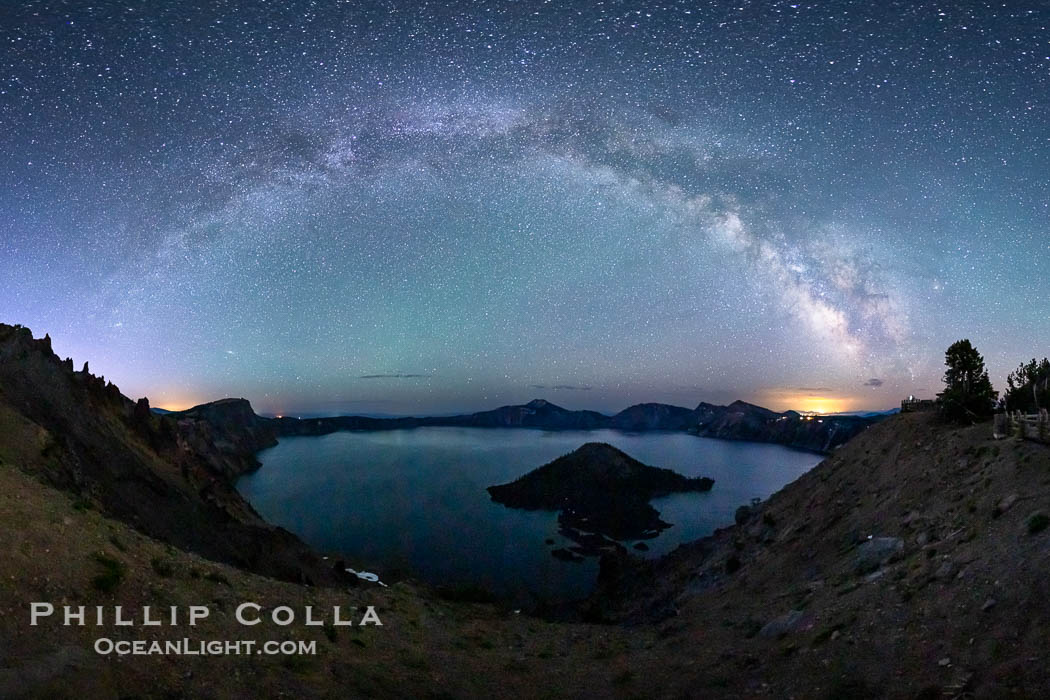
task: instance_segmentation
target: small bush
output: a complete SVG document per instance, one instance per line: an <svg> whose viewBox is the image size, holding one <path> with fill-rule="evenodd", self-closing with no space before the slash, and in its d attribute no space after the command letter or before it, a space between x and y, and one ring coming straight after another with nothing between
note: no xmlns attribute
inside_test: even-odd
<svg viewBox="0 0 1050 700"><path fill-rule="evenodd" d="M232 585L228 579L225 575L217 571L213 571L206 574L204 578L210 581L221 584L226 586L230 586Z"/></svg>
<svg viewBox="0 0 1050 700"><path fill-rule="evenodd" d="M170 577L174 575L174 568L171 563L158 557L154 557L151 561L151 565L155 573L159 576L166 578Z"/></svg>
<svg viewBox="0 0 1050 700"><path fill-rule="evenodd" d="M516 673L523 673L528 671L529 669L528 663L523 659L517 658L512 658L503 665L503 670L506 671Z"/></svg>
<svg viewBox="0 0 1050 700"><path fill-rule="evenodd" d="M110 592L116 589L123 580L125 573L125 567L121 562L101 552L94 554L95 561L102 566L103 571L92 579L92 585L98 590L104 592Z"/></svg>
<svg viewBox="0 0 1050 700"><path fill-rule="evenodd" d="M837 625L830 626L823 629L813 637L812 644L815 646L822 644L830 640L831 636L837 631L841 630L842 626L841 624L835 624Z"/></svg>
<svg viewBox="0 0 1050 700"><path fill-rule="evenodd" d="M424 670L428 668L429 664L426 657L422 653L410 651L406 651L401 660L403 666L413 669Z"/></svg>
<svg viewBox="0 0 1050 700"><path fill-rule="evenodd" d="M763 626L761 622L750 617L743 622L742 627L746 638L750 639L756 636Z"/></svg>
<svg viewBox="0 0 1050 700"><path fill-rule="evenodd" d="M288 655L282 660L281 664L290 671L297 674L304 674L313 670L315 663L312 657L295 655Z"/></svg>
<svg viewBox="0 0 1050 700"><path fill-rule="evenodd" d="M1050 516L1041 512L1032 515L1028 520L1027 525L1029 534L1036 534L1046 529L1049 524L1050 526Z"/></svg>

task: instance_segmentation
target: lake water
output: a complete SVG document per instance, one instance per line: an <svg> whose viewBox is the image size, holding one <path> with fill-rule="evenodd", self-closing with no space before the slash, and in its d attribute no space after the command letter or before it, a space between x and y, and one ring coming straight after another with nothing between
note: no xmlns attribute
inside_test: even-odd
<svg viewBox="0 0 1050 700"><path fill-rule="evenodd" d="M435 585L477 585L524 604L532 600L567 600L587 595L597 575L597 559L569 563L555 559L549 551L574 544L558 534L557 512L512 510L491 501L485 487L512 480L590 441L608 442L646 464L672 469L688 476L708 476L716 480L711 492L676 494L651 501L671 527L645 543L652 549L637 555L655 557L731 523L735 509L755 497L764 499L817 464L820 456L775 445L715 440L674 432L624 433L609 430L548 432L539 430L432 427L407 430L335 433L318 437L289 437L258 455L264 466L239 480L237 487L267 521L285 527L319 550L341 554L349 566L378 573L383 579L409 575Z"/></svg>

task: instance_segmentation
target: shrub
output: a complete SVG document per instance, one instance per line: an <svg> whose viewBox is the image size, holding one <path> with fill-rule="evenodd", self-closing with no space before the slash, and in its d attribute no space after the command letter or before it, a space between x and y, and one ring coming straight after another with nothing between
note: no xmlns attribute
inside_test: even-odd
<svg viewBox="0 0 1050 700"><path fill-rule="evenodd" d="M154 557L151 561L151 565L155 573L160 576L166 578L174 575L174 568L171 563L158 557Z"/></svg>
<svg viewBox="0 0 1050 700"><path fill-rule="evenodd" d="M224 585L231 586L230 582L226 576L219 572L213 571L206 574L204 578L210 581Z"/></svg>
<svg viewBox="0 0 1050 700"><path fill-rule="evenodd" d="M983 358L968 340L960 340L949 347L945 355L945 363L947 367L943 380L946 386L945 390L939 395L941 410L944 416L956 422L967 423L981 420L991 415L995 406L997 395L990 382Z"/></svg>
<svg viewBox="0 0 1050 700"><path fill-rule="evenodd" d="M125 567L121 562L101 552L97 552L94 556L95 561L102 566L103 571L92 579L92 585L98 590L104 592L110 592L116 589L124 578L125 572Z"/></svg>

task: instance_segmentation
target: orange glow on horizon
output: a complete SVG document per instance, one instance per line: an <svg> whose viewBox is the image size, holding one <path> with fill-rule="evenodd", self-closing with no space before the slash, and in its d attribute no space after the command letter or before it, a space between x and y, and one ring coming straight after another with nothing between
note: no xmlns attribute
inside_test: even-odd
<svg viewBox="0 0 1050 700"><path fill-rule="evenodd" d="M853 398L797 393L793 393L785 391L771 391L760 398L759 404L776 411L794 410L801 412L809 412L825 414L845 412L856 409L857 400Z"/></svg>
<svg viewBox="0 0 1050 700"><path fill-rule="evenodd" d="M147 394L151 407L158 408L170 411L182 411L205 402L179 395L174 392L170 394L166 392L156 392L154 396Z"/></svg>
<svg viewBox="0 0 1050 700"><path fill-rule="evenodd" d="M199 404L196 402L165 402L162 404L153 405L151 402L151 407L174 412L185 410Z"/></svg>
<svg viewBox="0 0 1050 700"><path fill-rule="evenodd" d="M852 405L852 401L848 399L843 399L823 397L810 397L798 397L793 403L793 408L799 411L812 412L824 414L844 412L850 410Z"/></svg>

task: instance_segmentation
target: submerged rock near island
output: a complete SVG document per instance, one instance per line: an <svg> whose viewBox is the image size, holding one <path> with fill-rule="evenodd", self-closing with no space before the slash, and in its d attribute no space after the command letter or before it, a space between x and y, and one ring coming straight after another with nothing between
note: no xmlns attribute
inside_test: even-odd
<svg viewBox="0 0 1050 700"><path fill-rule="evenodd" d="M579 544L572 550L579 554L597 554L604 549L621 547L615 540L645 539L654 537L670 526L649 503L652 498L676 492L709 491L714 481L706 477L690 478L668 469L645 465L610 444L591 442L509 483L487 488L493 500L509 507L533 510L560 510L561 533Z"/></svg>

